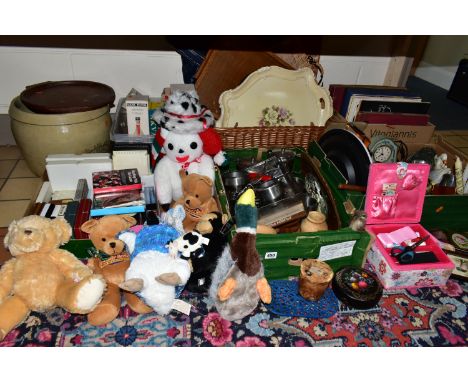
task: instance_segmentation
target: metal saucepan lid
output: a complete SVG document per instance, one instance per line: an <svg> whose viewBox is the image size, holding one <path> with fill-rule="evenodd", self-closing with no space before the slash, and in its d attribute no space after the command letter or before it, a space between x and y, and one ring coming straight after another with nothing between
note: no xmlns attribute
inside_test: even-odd
<svg viewBox="0 0 468 382"><path fill-rule="evenodd" d="M27 106L30 110L36 113L47 114L58 114L79 112L83 112L97 109L107 105L112 106L115 99L115 93L113 89L107 85L100 83L89 81L50 81L29 86L20 94L20 98L23 104Z"/></svg>

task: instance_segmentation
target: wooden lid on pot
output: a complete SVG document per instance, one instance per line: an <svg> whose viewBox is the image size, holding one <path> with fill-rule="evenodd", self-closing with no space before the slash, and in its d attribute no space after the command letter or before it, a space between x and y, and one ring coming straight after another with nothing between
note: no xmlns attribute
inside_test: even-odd
<svg viewBox="0 0 468 382"><path fill-rule="evenodd" d="M29 86L20 94L20 98L23 104L27 106L31 111L41 114L58 114L83 112L97 109L107 105L112 107L115 99L115 93L113 89L105 84L89 81L50 81Z"/></svg>

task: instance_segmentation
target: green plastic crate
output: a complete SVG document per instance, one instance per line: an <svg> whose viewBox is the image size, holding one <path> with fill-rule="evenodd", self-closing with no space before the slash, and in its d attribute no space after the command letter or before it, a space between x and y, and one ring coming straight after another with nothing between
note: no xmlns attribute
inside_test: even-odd
<svg viewBox="0 0 468 382"><path fill-rule="evenodd" d="M335 271L344 266L362 266L370 241L370 235L366 232L355 232L347 228L341 228L342 224L338 216L336 229L315 233L282 233L275 235L257 234L256 247L265 269L265 274L268 279L284 279L299 276L299 267L302 259L324 259L331 267ZM266 150L253 148L251 149L241 149L227 150L227 156L230 170L235 169L235 165L238 158L246 158L258 155L257 159L266 159ZM215 185L218 198L223 212L231 216L228 202L219 169L215 173ZM290 148L296 152L297 156L293 163L293 172L300 177L300 172L303 167L302 160L308 160L314 167L316 174L320 179L319 172L312 160L305 150L301 148ZM329 202L336 215L333 197L330 193ZM236 234L233 229L231 235Z"/></svg>

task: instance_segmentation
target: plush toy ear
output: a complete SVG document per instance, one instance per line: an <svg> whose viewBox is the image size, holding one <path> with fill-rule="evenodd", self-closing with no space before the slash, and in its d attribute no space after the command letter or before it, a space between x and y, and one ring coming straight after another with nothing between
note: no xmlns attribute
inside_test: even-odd
<svg viewBox="0 0 468 382"><path fill-rule="evenodd" d="M72 235L72 229L69 223L62 217L58 217L55 219L50 221L54 229L58 230L60 239L61 245L64 244L69 241Z"/></svg>
<svg viewBox="0 0 468 382"><path fill-rule="evenodd" d="M126 227L124 228L129 228L137 224L137 222L135 218L133 216L129 215L121 215L122 220L126 223ZM85 222L84 224L86 224Z"/></svg>
<svg viewBox="0 0 468 382"><path fill-rule="evenodd" d="M8 228L8 231L5 237L4 238L4 247L7 248L9 247L10 243L10 233L14 231L16 229L17 225L17 224L16 220L13 220L10 224Z"/></svg>
<svg viewBox="0 0 468 382"><path fill-rule="evenodd" d="M184 181L184 180L188 174L188 172L184 169L180 169L179 171L179 175L182 181Z"/></svg>
<svg viewBox="0 0 468 382"><path fill-rule="evenodd" d="M194 90L190 90L186 92L192 97L197 98L198 98L198 95L196 91Z"/></svg>
<svg viewBox="0 0 468 382"><path fill-rule="evenodd" d="M223 214L222 217L222 221L223 225L226 224L229 219L228 215L227 214Z"/></svg>
<svg viewBox="0 0 468 382"><path fill-rule="evenodd" d="M205 176L201 178L202 181L206 183L211 187L213 185L213 181L209 178Z"/></svg>
<svg viewBox="0 0 468 382"><path fill-rule="evenodd" d="M94 219L91 219L86 222L82 224L80 228L82 232L87 233L87 234L91 233L94 228L98 225L98 220Z"/></svg>

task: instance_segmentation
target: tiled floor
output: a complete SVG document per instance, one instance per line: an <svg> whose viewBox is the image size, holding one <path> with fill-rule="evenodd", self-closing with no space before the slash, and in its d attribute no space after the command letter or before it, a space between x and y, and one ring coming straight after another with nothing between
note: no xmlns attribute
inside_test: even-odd
<svg viewBox="0 0 468 382"><path fill-rule="evenodd" d="M31 203L31 201L37 193L41 184L41 180L34 174L30 171L20 152L16 146L0 146L0 241L0 265L9 255L5 250L3 244L3 239L6 234L8 226L12 220L20 218L25 215Z"/></svg>

